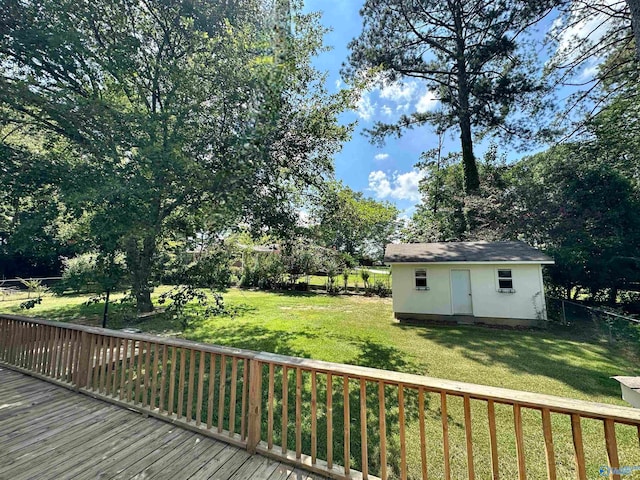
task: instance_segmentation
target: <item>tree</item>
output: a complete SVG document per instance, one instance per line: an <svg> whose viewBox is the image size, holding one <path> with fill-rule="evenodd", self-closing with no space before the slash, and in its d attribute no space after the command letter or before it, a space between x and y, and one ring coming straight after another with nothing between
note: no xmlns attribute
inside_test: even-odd
<svg viewBox="0 0 640 480"><path fill-rule="evenodd" d="M559 3L558 14L551 29L547 32L546 41L556 50L545 66L548 81L555 87L565 86L573 91L561 109L554 126L548 130L560 132L567 138L590 132L589 123L614 99L626 94L636 98L632 92L638 81L638 68L637 45L633 34L638 34L638 29L633 27L635 21L629 6L636 2L627 0L609 1L566 0Z"/></svg>
<svg viewBox="0 0 640 480"><path fill-rule="evenodd" d="M264 15L262 2L247 0L239 2L152 2L99 0L91 3L45 0L27 3L11 0L0 6L2 76L0 80L0 97L7 114L2 120L7 125L32 125L51 134L54 140L68 142L78 158L67 165L66 199L77 214L91 217L90 225L108 225L119 248L126 253L131 284L139 311L151 311L151 283L161 241L176 218L202 213L212 228L222 228L244 217L255 224L270 223L279 227L291 220L292 200L331 169L330 157L347 135L347 129L336 126L336 117L344 105L344 96L328 96L320 84L321 75L310 66L310 56L323 47L316 15L300 15L294 8L290 40L275 62L269 15Z"/></svg>
<svg viewBox="0 0 640 480"><path fill-rule="evenodd" d="M340 182L332 181L327 183L321 194L317 205L313 208L312 217L315 224L313 228L315 235L324 246L346 253L354 257L368 257L378 260L383 256L385 245L391 241L396 232L398 212L397 208L389 202L382 202L366 197L360 192L355 192Z"/></svg>
<svg viewBox="0 0 640 480"><path fill-rule="evenodd" d="M394 125L378 124L369 132L376 140L390 134L400 135L404 129L428 123L434 124L440 132L456 125L460 133L465 190L469 192L477 191L480 184L473 147L473 127L479 129L475 134L499 131L507 137L527 133L523 123L509 118L517 105L522 108L534 106L527 101L542 88L532 70L532 66L518 45L528 28L550 12L553 1L531 1L509 0L474 2L463 0L436 1L398 0L367 0L361 11L364 22L363 32L351 44L350 67L345 72L348 77L356 78L364 71L372 69L378 73L378 81L393 81L403 77L421 78L427 87L436 94L442 106L440 111L405 115Z"/></svg>

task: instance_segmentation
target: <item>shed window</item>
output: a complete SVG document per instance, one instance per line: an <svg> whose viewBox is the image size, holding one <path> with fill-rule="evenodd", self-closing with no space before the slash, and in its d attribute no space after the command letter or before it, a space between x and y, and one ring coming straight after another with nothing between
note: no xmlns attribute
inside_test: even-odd
<svg viewBox="0 0 640 480"><path fill-rule="evenodd" d="M504 289L513 290L513 284L512 269L498 269L498 285L500 290Z"/></svg>
<svg viewBox="0 0 640 480"><path fill-rule="evenodd" d="M415 270L415 286L416 290L428 290L427 281L427 270L425 269L419 269Z"/></svg>

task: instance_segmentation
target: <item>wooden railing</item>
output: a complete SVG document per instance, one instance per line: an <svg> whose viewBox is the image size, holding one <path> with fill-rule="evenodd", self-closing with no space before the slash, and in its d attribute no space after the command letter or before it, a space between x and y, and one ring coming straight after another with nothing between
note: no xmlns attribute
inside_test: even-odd
<svg viewBox="0 0 640 480"><path fill-rule="evenodd" d="M256 452L335 478L515 478L580 479L600 478L600 468L611 479L621 478L616 469L640 465L640 410L368 368L214 346L175 339L8 316L0 316L0 363L96 397L140 411Z"/></svg>

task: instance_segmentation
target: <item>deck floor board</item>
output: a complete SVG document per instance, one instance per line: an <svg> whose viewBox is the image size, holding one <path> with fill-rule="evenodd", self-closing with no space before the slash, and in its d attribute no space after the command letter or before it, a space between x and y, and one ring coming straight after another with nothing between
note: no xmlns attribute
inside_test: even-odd
<svg viewBox="0 0 640 480"><path fill-rule="evenodd" d="M0 366L0 480L56 479L176 479L259 480L319 480L324 477L312 475L288 465L257 455L253 456L241 449L154 418L147 418L135 412L101 401L8 369Z"/></svg>

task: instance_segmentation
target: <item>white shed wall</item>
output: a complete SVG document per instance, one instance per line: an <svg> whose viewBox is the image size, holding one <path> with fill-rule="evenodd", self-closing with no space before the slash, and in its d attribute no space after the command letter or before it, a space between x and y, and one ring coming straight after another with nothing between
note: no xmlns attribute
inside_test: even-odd
<svg viewBox="0 0 640 480"><path fill-rule="evenodd" d="M546 319L546 315L541 264L450 264L392 264L393 283L392 281L393 307L395 313L446 315L452 315L451 290L451 269L468 269L470 273L473 310L473 317L486 317L528 319ZM497 271L499 269L511 269L515 293L498 292ZM416 290L414 280L414 270L427 268L427 279L429 290Z"/></svg>

